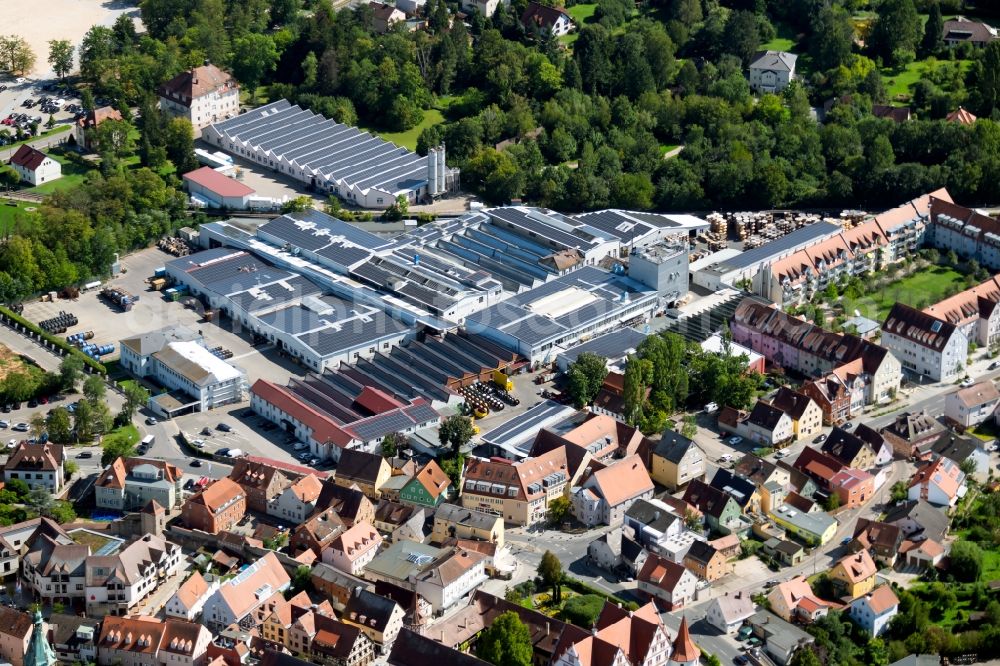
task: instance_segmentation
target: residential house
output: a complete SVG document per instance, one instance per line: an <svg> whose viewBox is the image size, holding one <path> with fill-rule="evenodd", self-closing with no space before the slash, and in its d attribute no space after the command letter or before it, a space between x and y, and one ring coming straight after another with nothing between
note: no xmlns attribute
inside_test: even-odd
<svg viewBox="0 0 1000 666"><path fill-rule="evenodd" d="M598 413L587 416L583 422L560 435L545 429L541 430L536 437L529 455L536 456L563 445L576 447L572 457L580 457L585 451L595 460L609 465L613 459L636 454L645 449L651 448L652 444L637 427L630 426L607 415Z"/></svg>
<svg viewBox="0 0 1000 666"><path fill-rule="evenodd" d="M791 417L780 409L759 399L745 421L745 432L751 441L767 447L779 447L791 441L794 437L794 429Z"/></svg>
<svg viewBox="0 0 1000 666"><path fill-rule="evenodd" d="M373 526L366 522L359 522L354 525L334 538L330 544L322 552L322 561L352 575L360 575L363 569L376 555L383 541L381 536Z"/></svg>
<svg viewBox="0 0 1000 666"><path fill-rule="evenodd" d="M876 451L862 438L839 427L834 427L830 434L822 444L821 452L833 458L839 463L845 467L855 468L859 470L870 470L875 466L876 458Z"/></svg>
<svg viewBox="0 0 1000 666"><path fill-rule="evenodd" d="M823 424L823 412L819 405L808 395L794 391L785 386L781 386L771 403L773 407L782 411L791 419L794 439L799 440L810 439L821 432Z"/></svg>
<svg viewBox="0 0 1000 666"><path fill-rule="evenodd" d="M391 5L379 2L368 3L372 10L372 29L379 34L384 34L390 30L396 24L405 22L406 18L405 13L397 9L395 5Z"/></svg>
<svg viewBox="0 0 1000 666"><path fill-rule="evenodd" d="M750 86L756 93L781 93L796 77L796 55L788 52L769 50L756 54L749 64L749 78Z"/></svg>
<svg viewBox="0 0 1000 666"><path fill-rule="evenodd" d="M717 580L729 573L730 569L725 556L711 545L703 541L694 541L691 545L683 559L684 566L701 579L711 582Z"/></svg>
<svg viewBox="0 0 1000 666"><path fill-rule="evenodd" d="M749 481L759 488L763 487L771 481L782 487L787 486L790 480L790 475L787 469L772 462L759 457L752 453L747 453L739 460L733 470L734 474Z"/></svg>
<svg viewBox="0 0 1000 666"><path fill-rule="evenodd" d="M826 615L832 604L821 599L814 594L807 580L801 575L788 581L780 583L771 589L767 596L772 612L782 619L789 622L800 621L806 623L810 623Z"/></svg>
<svg viewBox="0 0 1000 666"><path fill-rule="evenodd" d="M189 121L197 133L206 126L239 115L239 86L235 78L228 73L211 64L206 64L179 74L162 85L157 91L160 109L169 116L183 118Z"/></svg>
<svg viewBox="0 0 1000 666"><path fill-rule="evenodd" d="M336 475L334 480L337 485L349 488L355 486L372 500L377 500L380 496L380 487L392 477L392 469L386 459L380 455L357 449L344 449L341 453L337 466Z"/></svg>
<svg viewBox="0 0 1000 666"><path fill-rule="evenodd" d="M87 613L92 616L108 614L121 615L126 613L146 597L167 578L181 571L183 555L181 547L152 534L146 534L112 555L91 555L85 559L85 594Z"/></svg>
<svg viewBox="0 0 1000 666"><path fill-rule="evenodd" d="M756 486L751 482L722 467L718 467L711 480L709 485L730 495L737 502L742 513L759 513L761 509L761 494Z"/></svg>
<svg viewBox="0 0 1000 666"><path fill-rule="evenodd" d="M495 514L490 514L451 504L440 504L434 512L433 531L431 537L434 542L440 543L449 538L470 539L495 543L499 549L504 546L504 523L503 518Z"/></svg>
<svg viewBox="0 0 1000 666"><path fill-rule="evenodd" d="M10 606L0 606L0 659L13 666L25 666L25 661L34 626L32 615L28 613ZM49 666L45 665L31 664L30 666Z"/></svg>
<svg viewBox="0 0 1000 666"><path fill-rule="evenodd" d="M400 502L408 503L433 509L447 498L451 482L449 478L435 461L431 460L423 467L409 483L404 486L400 494Z"/></svg>
<svg viewBox="0 0 1000 666"><path fill-rule="evenodd" d="M345 607L350 595L355 588L374 589L373 585L364 579L350 575L318 560L313 566L310 579L315 589L326 598L330 600L335 609L341 610Z"/></svg>
<svg viewBox="0 0 1000 666"><path fill-rule="evenodd" d="M946 544L928 539L920 541L914 541L907 539L902 542L899 553L903 558L904 565L908 568L921 570L934 569L940 566L948 551Z"/></svg>
<svg viewBox="0 0 1000 666"><path fill-rule="evenodd" d="M317 507L324 510L332 508L348 527L360 522L374 523L375 511L374 504L359 490L355 488L344 488L326 480L322 485L322 491L316 502Z"/></svg>
<svg viewBox="0 0 1000 666"><path fill-rule="evenodd" d="M835 534L838 523L834 518L823 512L804 512L786 503L779 506L768 514L773 520L789 534L798 538L808 545L816 546L826 544Z"/></svg>
<svg viewBox="0 0 1000 666"><path fill-rule="evenodd" d="M301 652L308 655L310 663L330 664L332 666L366 666L374 661L376 654L375 645L359 627L322 614L313 614L314 633L308 638L304 638Z"/></svg>
<svg viewBox="0 0 1000 666"><path fill-rule="evenodd" d="M218 480L188 499L182 507L182 521L189 528L213 534L230 529L244 517L247 508L246 495L242 487L227 477Z"/></svg>
<svg viewBox="0 0 1000 666"><path fill-rule="evenodd" d="M0 578L7 577L18 573L22 555L26 548L32 544L43 535L47 535L54 543L65 545L72 545L76 542L54 521L45 517L39 517L8 526L0 526Z"/></svg>
<svg viewBox="0 0 1000 666"><path fill-rule="evenodd" d="M935 442L946 429L943 425L934 418L922 412L905 412L897 416L893 423L883 428L880 432L886 441L892 448L895 455L902 458L909 458L915 455L918 450Z"/></svg>
<svg viewBox="0 0 1000 666"><path fill-rule="evenodd" d="M549 502L557 498L565 496L568 488L573 486L591 457L585 451L580 460L570 460L567 447L559 447L541 455L516 462L500 458L486 459L471 457L466 460L461 500L463 507L502 516L506 522L529 527L546 519Z"/></svg>
<svg viewBox="0 0 1000 666"><path fill-rule="evenodd" d="M959 435L946 432L940 436L936 442L932 444L928 453L920 458L928 458L945 457L959 465L966 461L970 461L972 467L969 473L980 476L983 481L990 475L991 455L983 449L984 442L976 437Z"/></svg>
<svg viewBox="0 0 1000 666"><path fill-rule="evenodd" d="M572 18L562 9L541 4L532 0L528 4L521 16L521 23L529 34L535 32L545 32L555 37L559 37L567 34L575 28Z"/></svg>
<svg viewBox="0 0 1000 666"><path fill-rule="evenodd" d="M878 587L866 594L853 600L849 608L848 615L856 624L867 632L869 636L876 637L882 634L898 611L899 601L889 584L885 584Z"/></svg>
<svg viewBox="0 0 1000 666"><path fill-rule="evenodd" d="M385 654L389 652L396 638L403 627L405 612L394 600L364 589L359 588L352 591L341 617L342 622L358 627L370 640L378 646L381 653Z"/></svg>
<svg viewBox="0 0 1000 666"><path fill-rule="evenodd" d="M501 0L462 0L460 4L463 11L467 13L471 13L477 11L483 16L487 18L492 17L496 10L501 3Z"/></svg>
<svg viewBox="0 0 1000 666"><path fill-rule="evenodd" d="M815 643L815 639L808 633L802 629L790 623L768 610L760 610L747 620L747 624L752 627L752 635L760 640L767 655L779 666L788 666L797 650Z"/></svg>
<svg viewBox="0 0 1000 666"><path fill-rule="evenodd" d="M838 495L841 508L855 508L863 506L872 497L875 489L874 485L875 477L867 471L847 467L841 470L832 477L830 485L832 491Z"/></svg>
<svg viewBox="0 0 1000 666"><path fill-rule="evenodd" d="M73 136L78 148L84 151L96 152L97 148L96 141L96 129L106 120L122 121L122 116L118 110L110 106L103 106L90 110L84 111L83 115L76 120L73 127Z"/></svg>
<svg viewBox="0 0 1000 666"><path fill-rule="evenodd" d="M902 532L903 539L915 542L928 540L939 542L943 542L948 532L949 526L949 520L947 515L937 507L923 499L907 501L889 508L884 519L885 523L897 526Z"/></svg>
<svg viewBox="0 0 1000 666"><path fill-rule="evenodd" d="M801 392L811 398L820 408L824 424L833 425L843 423L852 417L852 407L856 404L855 400L848 387L837 374L832 372L824 376L804 383L801 387Z"/></svg>
<svg viewBox="0 0 1000 666"><path fill-rule="evenodd" d="M793 468L808 476L823 490L830 491L832 478L837 473L846 466L836 458L806 445L792 464Z"/></svg>
<svg viewBox="0 0 1000 666"><path fill-rule="evenodd" d="M647 465L650 470L650 476L654 482L667 487L670 492L675 492L684 487L693 479L703 479L706 471L706 455L703 449L692 440L671 429L665 429L660 439L650 450Z"/></svg>
<svg viewBox="0 0 1000 666"><path fill-rule="evenodd" d="M786 566L793 566L799 564L804 560L805 554L804 548L801 544L787 540L774 537L766 541L761 548L761 552L782 564Z"/></svg>
<svg viewBox="0 0 1000 666"><path fill-rule="evenodd" d="M292 553L298 555L306 551L312 552L318 559L323 552L347 527L334 508L329 508L317 512L294 529L288 545Z"/></svg>
<svg viewBox="0 0 1000 666"><path fill-rule="evenodd" d="M747 619L751 617L756 611L756 607L748 592L737 592L733 594L727 592L721 596L717 596L709 603L705 618L708 623L727 634L735 634Z"/></svg>
<svg viewBox="0 0 1000 666"><path fill-rule="evenodd" d="M648 604L633 612L606 601L590 632L582 631L572 625L567 625L559 634L551 659L545 662L555 666L595 666L606 663L664 666L668 664L687 664L691 652L700 657L697 647L691 642L686 623L683 619L676 638L672 640L654 604Z"/></svg>
<svg viewBox="0 0 1000 666"><path fill-rule="evenodd" d="M830 570L829 576L837 593L843 596L853 599L868 593L874 588L876 575L878 570L876 564L866 550L861 550L841 558Z"/></svg>
<svg viewBox="0 0 1000 666"><path fill-rule="evenodd" d="M862 549L866 549L875 561L889 567L894 565L903 540L903 532L899 526L875 520L859 517L856 522L853 535L853 541L848 545L852 553Z"/></svg>
<svg viewBox="0 0 1000 666"><path fill-rule="evenodd" d="M389 666L429 666L435 664L449 664L449 666L489 666L489 662L481 660L456 648L447 647L435 639L422 635L408 628L403 628L394 644L388 659Z"/></svg>
<svg viewBox="0 0 1000 666"><path fill-rule="evenodd" d="M85 618L80 616L61 613L53 613L49 615L50 645L58 660L63 663L96 663L97 657L97 645L101 620Z"/></svg>
<svg viewBox="0 0 1000 666"><path fill-rule="evenodd" d="M220 582L216 577L209 575L210 582L198 571L194 571L178 588L165 605L164 610L167 616L190 621L194 621L199 617L206 602L219 586Z"/></svg>
<svg viewBox="0 0 1000 666"><path fill-rule="evenodd" d="M3 465L3 479L6 484L15 479L24 481L32 489L43 489L54 495L59 495L64 488L65 478L64 464L65 454L63 445L49 443L30 443L22 440L15 447Z"/></svg>
<svg viewBox="0 0 1000 666"><path fill-rule="evenodd" d="M600 568L610 571L622 569L627 572L629 576L636 576L644 564L648 556L647 551L637 542L626 534L626 530L621 527L616 527L603 534L589 544L587 553L589 561Z"/></svg>
<svg viewBox="0 0 1000 666"><path fill-rule="evenodd" d="M638 499L647 499L652 497L655 488L640 458L635 454L588 474L585 472L577 487L571 491L571 510L576 518L589 527L600 524L614 526L621 524L626 510Z"/></svg>
<svg viewBox="0 0 1000 666"><path fill-rule="evenodd" d="M295 480L302 476L282 469L274 465L244 457L236 460L229 478L243 488L247 499L247 509L259 513L266 513L272 500L277 497Z"/></svg>
<svg viewBox="0 0 1000 666"><path fill-rule="evenodd" d="M655 550L655 545L665 539L677 536L685 530L684 517L680 516L672 507L657 499L639 499L634 502L625 513L623 520L623 527L633 533L636 541L645 547Z"/></svg>
<svg viewBox="0 0 1000 666"><path fill-rule="evenodd" d="M670 611L678 610L690 604L695 597L698 578L681 564L676 563L655 554L650 554L647 559L637 578L638 583L637 590L640 597L656 602L664 609Z"/></svg>
<svg viewBox="0 0 1000 666"><path fill-rule="evenodd" d="M710 530L722 534L743 533L749 530L751 523L743 514L738 503L733 497L722 490L713 487L695 479L689 484L684 496L684 500L699 510L705 517L706 524Z"/></svg>
<svg viewBox="0 0 1000 666"><path fill-rule="evenodd" d="M949 382L964 375L968 350L968 339L962 331L951 323L901 303L896 303L887 316L882 327L881 344L898 358L903 369L917 377L939 382Z"/></svg>
<svg viewBox="0 0 1000 666"><path fill-rule="evenodd" d="M891 446L882 433L875 430L864 423L860 423L854 429L853 434L864 441L875 453L875 466L881 468L888 464L893 460L894 452Z"/></svg>
<svg viewBox="0 0 1000 666"><path fill-rule="evenodd" d="M965 42L969 42L978 47L983 47L1000 38L995 28L985 23L971 20L962 16L956 16L955 18L945 21L943 27L942 38L947 46L952 47Z"/></svg>
<svg viewBox="0 0 1000 666"><path fill-rule="evenodd" d="M408 504L401 504L387 500L382 497L376 510L374 526L381 532L386 543L404 540L423 542L425 538L424 527L428 511L427 509Z"/></svg>
<svg viewBox="0 0 1000 666"><path fill-rule="evenodd" d="M436 612L450 607L486 580L485 565L486 556L472 551L454 547L442 548L406 541L400 541L390 545L375 557L365 568L364 575L369 580L389 583L417 593L429 603Z"/></svg>
<svg viewBox="0 0 1000 666"><path fill-rule="evenodd" d="M592 401L591 408L592 412L599 415L606 416L619 421L624 421L625 404L624 391L624 374L620 372L610 371L605 377L600 388ZM651 390L647 387L644 391L647 398Z"/></svg>
<svg viewBox="0 0 1000 666"><path fill-rule="evenodd" d="M323 485L316 476L309 474L294 481L268 504L267 513L283 522L299 525L307 519L317 508Z"/></svg>
<svg viewBox="0 0 1000 666"><path fill-rule="evenodd" d="M35 187L61 178L61 164L41 151L25 143L21 145L7 162L17 174L21 181Z"/></svg>
<svg viewBox="0 0 1000 666"><path fill-rule="evenodd" d="M70 602L85 597L86 573L86 559L91 554L88 546L76 543L71 540L67 543L58 536L54 537L40 531L27 545L22 557L21 568L21 579L45 602Z"/></svg>
<svg viewBox="0 0 1000 666"><path fill-rule="evenodd" d="M741 542L738 536L732 534L719 537L708 541L709 544L717 550L728 560L732 560L738 558L741 553Z"/></svg>
<svg viewBox="0 0 1000 666"><path fill-rule="evenodd" d="M182 470L176 466L161 460L141 458L124 458L118 457L105 469L94 484L96 507L121 511L134 511L140 509L153 500L168 510L178 508L183 501Z"/></svg>
<svg viewBox="0 0 1000 666"><path fill-rule="evenodd" d="M289 587L291 581L287 573L274 553L269 552L243 570L234 578L225 581L208 599L204 605L201 622L214 629L224 628L234 623L251 626L257 623L254 615L269 603L274 595L280 596L283 591Z"/></svg>
<svg viewBox="0 0 1000 666"><path fill-rule="evenodd" d="M913 500L922 499L936 506L953 507L966 492L965 473L959 468L959 464L946 457L940 457L930 463L918 468L909 481L908 490L908 499Z"/></svg>
<svg viewBox="0 0 1000 666"><path fill-rule="evenodd" d="M107 616L103 619L97 645L97 665L102 666L112 666L116 664L127 664L131 666L164 666L170 664L181 666L203 666L208 663L207 650L212 641L212 634L203 625L170 618L163 620L147 616L133 617Z"/></svg>
<svg viewBox="0 0 1000 666"><path fill-rule="evenodd" d="M946 395L945 400L945 416L954 423L964 428L972 428L979 425L994 416L997 406L1000 402L1000 393L992 380L984 380L966 388L960 388Z"/></svg>

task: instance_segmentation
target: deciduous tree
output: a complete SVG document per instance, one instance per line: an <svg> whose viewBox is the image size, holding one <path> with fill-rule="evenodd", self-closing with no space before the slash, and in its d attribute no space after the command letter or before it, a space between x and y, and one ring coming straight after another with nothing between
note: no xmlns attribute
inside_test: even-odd
<svg viewBox="0 0 1000 666"><path fill-rule="evenodd" d="M63 79L71 71L73 64L74 47L69 40L61 39L49 40L49 50L48 61L56 75Z"/></svg>
<svg viewBox="0 0 1000 666"><path fill-rule="evenodd" d="M514 611L506 611L498 616L480 635L476 643L476 656L496 666L532 666L533 647L529 630Z"/></svg>

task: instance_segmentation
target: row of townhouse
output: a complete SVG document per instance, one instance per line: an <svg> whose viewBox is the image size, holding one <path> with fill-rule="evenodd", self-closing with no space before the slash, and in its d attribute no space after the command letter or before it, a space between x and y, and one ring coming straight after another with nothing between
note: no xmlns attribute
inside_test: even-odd
<svg viewBox="0 0 1000 666"><path fill-rule="evenodd" d="M901 364L886 345L880 345L853 335L835 333L790 315L753 297L746 297L738 306L730 323L733 339L761 354L770 362L814 379L803 387L802 392L817 401L824 410L824 421L835 423L848 417L862 407L887 401L898 391L901 379ZM830 397L836 397L839 390L848 398L847 408L837 407ZM838 385L837 392L827 388L828 383Z"/></svg>
<svg viewBox="0 0 1000 666"><path fill-rule="evenodd" d="M837 284L844 276L859 276L875 271L909 256L928 240L934 202L951 203L951 197L945 189L941 189L884 212L857 226L842 231L763 267L754 277L752 283L754 293L764 296L781 306L799 305L806 302L831 283Z"/></svg>

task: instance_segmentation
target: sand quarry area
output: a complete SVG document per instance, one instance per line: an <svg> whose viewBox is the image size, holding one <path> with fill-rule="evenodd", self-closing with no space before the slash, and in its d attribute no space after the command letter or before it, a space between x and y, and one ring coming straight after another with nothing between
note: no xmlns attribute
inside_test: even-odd
<svg viewBox="0 0 1000 666"><path fill-rule="evenodd" d="M48 61L48 41L54 39L69 39L77 48L88 30L95 25L111 26L121 13L139 17L138 0L1 0L0 5L0 34L21 36L30 44L36 56L36 65L30 76L40 79L50 78L52 74Z"/></svg>

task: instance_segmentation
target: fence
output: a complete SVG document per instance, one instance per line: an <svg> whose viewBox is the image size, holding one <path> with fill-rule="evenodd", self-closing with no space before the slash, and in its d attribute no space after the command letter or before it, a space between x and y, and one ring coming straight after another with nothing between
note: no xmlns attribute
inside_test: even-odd
<svg viewBox="0 0 1000 666"><path fill-rule="evenodd" d="M61 338L52 335L44 331L39 327L6 307L0 306L0 320L17 332L35 341L41 346L61 356L72 355L82 359L86 371L103 375L107 375L107 369L105 365L91 358Z"/></svg>

